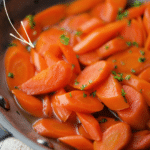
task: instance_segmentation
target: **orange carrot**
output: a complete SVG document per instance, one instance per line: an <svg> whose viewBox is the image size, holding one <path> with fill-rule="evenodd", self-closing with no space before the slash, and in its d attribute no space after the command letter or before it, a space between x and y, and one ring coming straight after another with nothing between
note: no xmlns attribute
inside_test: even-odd
<svg viewBox="0 0 150 150"><path fill-rule="evenodd" d="M17 44L17 46L15 46L9 47L5 55L5 64L6 78L8 86L10 89L11 90L23 83L30 79L30 78L34 76L35 72L34 65L31 64L30 59L30 55L25 48L21 44Z"/></svg>
<svg viewBox="0 0 150 150"><path fill-rule="evenodd" d="M119 123L117 124L112 126L106 130L103 134L103 136L102 141L95 141L94 144L94 150L106 150L110 149L113 150L117 150L121 149L125 147L125 145L127 145L131 137L131 135L130 126L124 123Z"/></svg>
<svg viewBox="0 0 150 150"><path fill-rule="evenodd" d="M88 132L92 139L98 141L102 139L102 133L98 122L93 116L89 114L77 113L77 115L83 126L87 132Z"/></svg>
<svg viewBox="0 0 150 150"><path fill-rule="evenodd" d="M125 122L127 123L133 128L137 130L141 130L146 128L146 124L149 119L150 115L149 114L148 106L141 93L137 92L136 90L129 86L125 85L123 85L123 88L126 94L125 95L128 102L130 106L129 108L123 110L117 111L118 116Z"/></svg>
<svg viewBox="0 0 150 150"><path fill-rule="evenodd" d="M50 26L58 22L63 18L65 17L66 13L66 6L62 4L58 5L56 5L45 10L35 15L34 19L36 23L42 25L40 26L44 27Z"/></svg>
<svg viewBox="0 0 150 150"><path fill-rule="evenodd" d="M76 132L74 126L70 124L66 123L62 123L59 121L55 119L41 119L39 120L33 124L33 129L39 134L43 136L49 137L52 138L56 138L68 136L72 135L76 135Z"/></svg>
<svg viewBox="0 0 150 150"><path fill-rule="evenodd" d="M127 102L122 92L122 88L121 84L116 80L118 79L115 79L113 75L110 75L109 78L97 87L96 94L105 105L109 108L113 110L120 110L124 109L129 108L129 104ZM119 74L118 77L121 77Z"/></svg>
<svg viewBox="0 0 150 150"><path fill-rule="evenodd" d="M96 50L98 55L99 55L100 58L104 58L116 53L127 49L128 47L127 43L126 45L126 40L125 40L121 38L117 37L118 38L115 38L108 42L103 45L103 46Z"/></svg>
<svg viewBox="0 0 150 150"><path fill-rule="evenodd" d="M99 61L85 68L77 77L73 84L73 87L79 89L84 90L91 89L102 82L104 80L108 77L110 73L113 68L113 67L112 63L109 63L105 61ZM76 84L77 83L79 84Z"/></svg>
<svg viewBox="0 0 150 150"><path fill-rule="evenodd" d="M46 116L51 117L52 115L52 106L51 105L52 103L50 99L49 95L46 95L43 100L43 112Z"/></svg>
<svg viewBox="0 0 150 150"><path fill-rule="evenodd" d="M112 38L113 37L117 35L115 34L119 32L126 26L127 22L126 20L121 20L123 21L119 21L111 23L103 27L101 27L95 30L88 35L80 42L76 45L75 45L73 49L74 49L74 50L77 54L81 54L85 53L89 51L91 51L101 46L106 42Z"/></svg>
<svg viewBox="0 0 150 150"><path fill-rule="evenodd" d="M132 139L127 148L129 150L140 150L149 149L150 147L150 131L148 130L142 130L144 131L139 131L135 133L133 133L133 135Z"/></svg>
<svg viewBox="0 0 150 150"><path fill-rule="evenodd" d="M120 73L122 72L131 73L131 72L135 74L138 74L148 67L150 66L150 57L149 59L150 52L141 48L135 47L139 45L136 44L136 46L132 47L131 48L127 50L114 55L108 58L108 62L114 62L114 66L117 66L116 71L116 72L120 72Z"/></svg>
<svg viewBox="0 0 150 150"><path fill-rule="evenodd" d="M55 91L66 86L69 82L71 78L72 74L71 66L65 62L63 61L61 61L51 67L46 69L39 73L29 80L21 85L20 88L21 90L29 95L34 95L46 93Z"/></svg>
<svg viewBox="0 0 150 150"><path fill-rule="evenodd" d="M148 82L150 82L150 67L148 67L148 68L141 72L138 76L138 77L147 81Z"/></svg>
<svg viewBox="0 0 150 150"><path fill-rule="evenodd" d="M67 15L72 15L84 12L91 9L91 8L95 6L99 3L103 2L105 0L93 0L95 1L87 0L77 0L79 1L74 1L74 2L70 4L66 11L67 13Z"/></svg>
<svg viewBox="0 0 150 150"><path fill-rule="evenodd" d="M55 114L60 120L64 122L68 119L72 112L72 111L69 110L61 106L59 102L56 97L56 96L61 95L66 93L64 89L60 89L58 92L51 97L52 103L52 107Z"/></svg>
<svg viewBox="0 0 150 150"><path fill-rule="evenodd" d="M73 147L78 149L79 150L93 150L93 146L92 142L80 135L73 135L75 136L70 136L62 137L58 138L59 140Z"/></svg>
<svg viewBox="0 0 150 150"><path fill-rule="evenodd" d="M149 34L146 40L145 44L145 48L146 50L150 50L150 34Z"/></svg>
<svg viewBox="0 0 150 150"><path fill-rule="evenodd" d="M81 91L72 91L70 92L69 92L65 94L57 96L56 97L59 101L60 105L68 109L76 112L91 113L99 111L103 109L103 106L99 100L95 97L89 96L91 95L87 92Z"/></svg>
<svg viewBox="0 0 150 150"><path fill-rule="evenodd" d="M38 99L32 96L28 95L27 95L21 91L16 89L17 90L12 90L13 95L14 94L18 101L21 107L26 111L32 115L36 117L43 117L43 107L42 102Z"/></svg>
<svg viewBox="0 0 150 150"><path fill-rule="evenodd" d="M81 71L79 63L75 53L74 52L71 46L69 45L65 45L60 42L59 43L60 49L61 49L68 62L72 65L72 70L73 68L74 73L79 74Z"/></svg>
<svg viewBox="0 0 150 150"><path fill-rule="evenodd" d="M150 5L145 9L143 19L144 26L146 30L147 34L149 34L150 28Z"/></svg>

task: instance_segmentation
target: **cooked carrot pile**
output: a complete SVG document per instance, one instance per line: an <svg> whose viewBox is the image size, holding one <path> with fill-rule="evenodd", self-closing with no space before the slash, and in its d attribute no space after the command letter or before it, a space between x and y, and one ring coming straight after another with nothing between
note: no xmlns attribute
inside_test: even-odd
<svg viewBox="0 0 150 150"><path fill-rule="evenodd" d="M124 149L139 150L150 149L150 53L150 2L144 2L142 3L136 0L131 7L126 7L127 0L78 0L68 4L61 4L53 6L35 15L29 15L23 21L26 30L33 43L34 41L36 47L32 48L20 42L15 40L10 44L5 56L5 68L7 84L12 93L13 93L22 109L33 116L37 117L37 121L33 124L33 129L42 136L50 138L56 138L60 141L79 150L119 150ZM18 30L23 37L27 39L26 34L21 26Z"/></svg>

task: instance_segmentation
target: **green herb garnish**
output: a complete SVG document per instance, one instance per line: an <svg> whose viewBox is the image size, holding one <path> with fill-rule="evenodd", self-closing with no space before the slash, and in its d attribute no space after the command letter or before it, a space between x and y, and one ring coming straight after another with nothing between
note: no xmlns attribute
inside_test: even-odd
<svg viewBox="0 0 150 150"><path fill-rule="evenodd" d="M79 55L76 55L77 60L79 57Z"/></svg>
<svg viewBox="0 0 150 150"><path fill-rule="evenodd" d="M121 20L126 17L128 16L129 12L127 11L122 12L122 9L119 9L117 17L117 20Z"/></svg>
<svg viewBox="0 0 150 150"><path fill-rule="evenodd" d="M142 50L140 50L140 53L141 55L145 55L145 52Z"/></svg>
<svg viewBox="0 0 150 150"><path fill-rule="evenodd" d="M136 42L131 43L133 44L133 46L139 47L138 43Z"/></svg>
<svg viewBox="0 0 150 150"><path fill-rule="evenodd" d="M132 75L128 75L124 78L127 80L130 80L131 76Z"/></svg>
<svg viewBox="0 0 150 150"><path fill-rule="evenodd" d="M82 34L82 32L80 31L76 31L75 35L77 36L81 36Z"/></svg>
<svg viewBox="0 0 150 150"><path fill-rule="evenodd" d="M89 84L90 84L94 81L91 80L89 80Z"/></svg>
<svg viewBox="0 0 150 150"><path fill-rule="evenodd" d="M112 71L113 76L114 75L116 75L118 74L114 71Z"/></svg>
<svg viewBox="0 0 150 150"><path fill-rule="evenodd" d="M34 16L32 15L28 15L27 17L29 20L29 24L32 30L33 28L34 30L34 28L36 24L34 20Z"/></svg>
<svg viewBox="0 0 150 150"><path fill-rule="evenodd" d="M98 122L100 123L104 123L108 121L106 120L108 119L104 118L103 119Z"/></svg>
<svg viewBox="0 0 150 150"><path fill-rule="evenodd" d="M142 5L142 2L141 2L137 0L134 0L136 1L132 4L130 5L133 7L138 7Z"/></svg>
<svg viewBox="0 0 150 150"><path fill-rule="evenodd" d="M8 77L13 78L14 78L14 74L10 72L8 73Z"/></svg>
<svg viewBox="0 0 150 150"><path fill-rule="evenodd" d="M68 36L67 38L63 33L60 37L60 42L65 45L68 45L70 40Z"/></svg>
<svg viewBox="0 0 150 150"><path fill-rule="evenodd" d="M117 62L117 60L112 60L113 63Z"/></svg>
<svg viewBox="0 0 150 150"><path fill-rule="evenodd" d="M72 64L72 70L76 67L74 66L76 65Z"/></svg>
<svg viewBox="0 0 150 150"><path fill-rule="evenodd" d="M9 43L8 46L9 47L17 46L17 44L13 43Z"/></svg>
<svg viewBox="0 0 150 150"><path fill-rule="evenodd" d="M87 84L81 86L81 90L84 90L87 86Z"/></svg>
<svg viewBox="0 0 150 150"><path fill-rule="evenodd" d="M127 104L126 96L125 98L126 93L125 93L124 89L121 89L121 93L124 98L124 99Z"/></svg>
<svg viewBox="0 0 150 150"><path fill-rule="evenodd" d="M132 43L128 41L128 42L125 43L129 46L133 45L132 44Z"/></svg>
<svg viewBox="0 0 150 150"><path fill-rule="evenodd" d="M119 82L123 81L123 74L119 73L115 75L114 78L115 80L116 78Z"/></svg>
<svg viewBox="0 0 150 150"><path fill-rule="evenodd" d="M84 98L87 97L87 94L83 93L83 96Z"/></svg>
<svg viewBox="0 0 150 150"><path fill-rule="evenodd" d="M95 91L91 93L90 92L90 96L91 96L95 97L96 95L96 91Z"/></svg>
<svg viewBox="0 0 150 150"><path fill-rule="evenodd" d="M141 63L142 63L146 61L146 58L145 57L141 57L137 60Z"/></svg>
<svg viewBox="0 0 150 150"><path fill-rule="evenodd" d="M79 83L76 79L75 81L75 85L78 85Z"/></svg>
<svg viewBox="0 0 150 150"><path fill-rule="evenodd" d="M133 69L130 71L133 73L137 72Z"/></svg>
<svg viewBox="0 0 150 150"><path fill-rule="evenodd" d="M105 49L108 50L109 48L109 46L105 46Z"/></svg>
<svg viewBox="0 0 150 150"><path fill-rule="evenodd" d="M131 24L131 20L128 21L128 26L132 25Z"/></svg>
<svg viewBox="0 0 150 150"><path fill-rule="evenodd" d="M69 96L72 97L71 91L70 93L69 91Z"/></svg>

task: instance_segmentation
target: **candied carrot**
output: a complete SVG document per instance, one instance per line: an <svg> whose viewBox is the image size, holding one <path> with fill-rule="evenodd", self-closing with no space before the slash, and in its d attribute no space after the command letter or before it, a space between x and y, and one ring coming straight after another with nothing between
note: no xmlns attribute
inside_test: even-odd
<svg viewBox="0 0 150 150"><path fill-rule="evenodd" d="M147 68L141 72L138 76L138 77L147 81L148 82L150 82L150 67Z"/></svg>
<svg viewBox="0 0 150 150"><path fill-rule="evenodd" d="M150 16L150 4L145 10L144 12L143 19L144 26L146 30L147 34L149 34L150 28L150 18L149 20Z"/></svg>

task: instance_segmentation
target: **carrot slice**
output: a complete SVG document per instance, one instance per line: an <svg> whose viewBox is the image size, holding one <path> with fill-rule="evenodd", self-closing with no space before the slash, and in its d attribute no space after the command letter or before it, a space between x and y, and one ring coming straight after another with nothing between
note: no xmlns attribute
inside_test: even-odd
<svg viewBox="0 0 150 150"><path fill-rule="evenodd" d="M79 89L84 90L91 89L102 82L104 80L108 77L110 73L113 68L113 67L112 63L109 63L105 61L99 61L91 65L86 67L77 77L73 84L73 87ZM78 82L78 84L75 83Z"/></svg>
<svg viewBox="0 0 150 150"><path fill-rule="evenodd" d="M42 94L55 91L61 88L62 88L68 84L71 78L72 74L71 66L67 63L63 61L61 61L51 67L46 69L39 73L29 80L21 85L20 88L21 90L29 95L33 95Z"/></svg>
<svg viewBox="0 0 150 150"><path fill-rule="evenodd" d="M7 84L10 89L11 90L23 83L30 79L30 78L34 76L35 72L34 66L30 61L30 55L25 48L20 44L18 45L17 43L17 46L9 47L5 55L5 66L6 76Z"/></svg>
<svg viewBox="0 0 150 150"><path fill-rule="evenodd" d="M132 141L130 143L127 148L129 150L137 150L141 149L139 150L149 149L150 147L150 131L148 130L142 130L144 131L139 131L135 133L133 133Z"/></svg>
<svg viewBox="0 0 150 150"><path fill-rule="evenodd" d="M26 111L32 115L36 117L43 117L43 106L42 102L38 99L32 96L28 95L27 95L21 91L16 89L17 90L12 90L12 92L16 97L21 107Z"/></svg>
<svg viewBox="0 0 150 150"><path fill-rule="evenodd" d="M107 150L109 149L114 150L118 150L124 148L125 145L127 145L131 137L131 133L130 126L125 123L119 123L117 124L112 126L106 130L103 134L103 136L102 141L95 141L94 144L94 150Z"/></svg>
<svg viewBox="0 0 150 150"><path fill-rule="evenodd" d="M138 77L147 81L148 82L150 82L150 67L148 67L148 68L141 72L138 76Z"/></svg>
<svg viewBox="0 0 150 150"><path fill-rule="evenodd" d="M97 98L90 96L91 95L87 92L81 91L73 91L69 92L65 94L57 96L56 97L59 101L60 105L63 106L68 109L76 112L91 113L99 111L103 109L103 105L101 103Z"/></svg>
<svg viewBox="0 0 150 150"><path fill-rule="evenodd" d="M126 26L127 22L126 20L121 20L123 21L119 21L111 23L103 27L101 27L95 30L88 35L80 42L76 45L75 45L73 49L74 49L74 50L77 54L81 54L85 53L89 51L91 51L101 46L106 42L112 38L113 37L117 35L115 34L119 32Z"/></svg>
<svg viewBox="0 0 150 150"><path fill-rule="evenodd" d="M89 114L77 113L77 115L83 126L87 132L88 132L92 139L98 141L102 139L102 134L100 126L98 122L93 116Z"/></svg>
<svg viewBox="0 0 150 150"><path fill-rule="evenodd" d="M90 9L95 6L99 3L105 1L103 0L93 0L95 1L87 0L77 0L79 1L74 1L74 2L70 4L66 11L67 13L67 15L73 15L84 12Z"/></svg>
<svg viewBox="0 0 150 150"><path fill-rule="evenodd" d="M146 50L150 50L150 34L149 34L145 43L145 48Z"/></svg>
<svg viewBox="0 0 150 150"><path fill-rule="evenodd" d="M34 19L36 23L42 25L40 26L44 27L50 26L58 22L63 18L65 17L66 13L66 6L62 4L58 5L56 5L49 8L35 15Z"/></svg>
<svg viewBox="0 0 150 150"><path fill-rule="evenodd" d="M150 6L149 6L145 9L143 19L144 26L148 35L149 32L150 30Z"/></svg>
<svg viewBox="0 0 150 150"><path fill-rule="evenodd" d="M149 51L142 49L144 48L139 48L134 46L127 50L114 55L108 58L108 62L114 62L114 66L117 66L116 71L116 72L120 72L120 73L122 72L131 73L131 72L135 74L138 74L148 67L150 66L150 60L149 55L150 55Z"/></svg>
<svg viewBox="0 0 150 150"><path fill-rule="evenodd" d="M52 106L51 105L52 103L50 99L49 95L46 95L43 100L43 112L46 116L51 117L52 115Z"/></svg>
<svg viewBox="0 0 150 150"><path fill-rule="evenodd" d="M66 136L75 135L76 135L75 127L73 125L66 123L62 123L59 121L55 119L41 119L39 120L33 124L33 129L39 134L43 136L49 137L52 138L57 138Z"/></svg>
<svg viewBox="0 0 150 150"><path fill-rule="evenodd" d="M44 58L38 53L33 49L32 48L30 53L31 55L32 62L36 68L36 70L40 72L40 71L44 70L48 67Z"/></svg>
<svg viewBox="0 0 150 150"><path fill-rule="evenodd" d="M142 130L146 128L146 124L149 119L150 115L149 114L148 106L141 93L137 92L136 90L129 86L125 85L123 85L123 88L126 94L125 95L128 102L130 106L129 108L123 110L117 111L118 116L125 122L127 123L133 128L137 130Z"/></svg>
<svg viewBox="0 0 150 150"><path fill-rule="evenodd" d="M64 122L68 119L72 112L72 111L69 110L61 106L59 102L56 97L56 96L61 95L66 93L64 89L60 89L56 94L51 97L52 103L52 107L55 114L60 120Z"/></svg>
<svg viewBox="0 0 150 150"><path fill-rule="evenodd" d="M109 78L97 87L96 94L105 105L109 108L113 110L120 110L124 109L129 108L129 105L126 100L125 97L122 96L122 87L121 85L117 80L116 78L115 80L113 75L110 75Z"/></svg>
<svg viewBox="0 0 150 150"><path fill-rule="evenodd" d="M115 38L108 42L98 49L96 50L98 55L100 56L98 57L104 58L116 53L127 49L129 47L126 43L126 40L125 40L121 38L117 37L118 38Z"/></svg>
<svg viewBox="0 0 150 150"><path fill-rule="evenodd" d="M69 136L58 138L59 140L73 147L78 149L79 150L93 150L93 146L92 142L80 135L75 135L73 136Z"/></svg>
<svg viewBox="0 0 150 150"><path fill-rule="evenodd" d="M75 53L74 52L71 46L69 45L65 45L60 42L59 43L60 49L61 49L63 53L67 60L72 66L74 73L79 74L81 71L79 63Z"/></svg>

